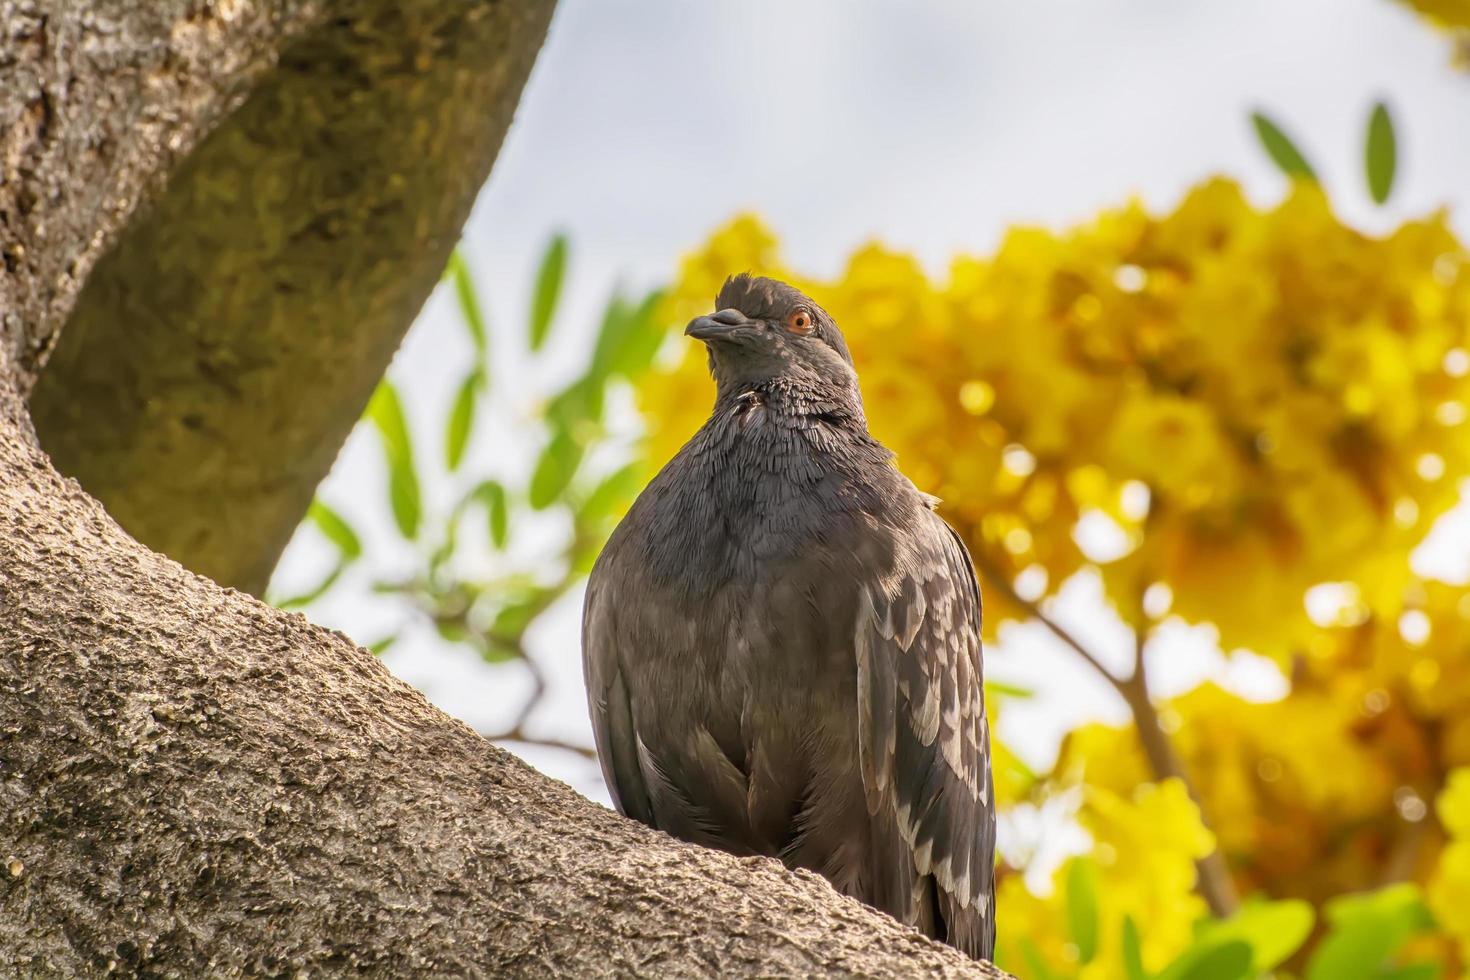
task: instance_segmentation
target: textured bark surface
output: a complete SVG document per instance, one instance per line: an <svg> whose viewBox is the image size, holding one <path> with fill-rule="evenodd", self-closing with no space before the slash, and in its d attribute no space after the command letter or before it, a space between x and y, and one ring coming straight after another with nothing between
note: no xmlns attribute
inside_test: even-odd
<svg viewBox="0 0 1470 980"><path fill-rule="evenodd" d="M41 442L62 472L77 478L134 537L216 581L259 594L318 485L439 275L499 147L548 22L550 1L487 4L478 0L411 0L371 4L358 1L308 24L257 82L247 101L207 137L173 177L149 214L129 227L93 271L30 403Z"/></svg>
<svg viewBox="0 0 1470 980"><path fill-rule="evenodd" d="M38 444L24 401L88 273L144 197L179 176L204 195L183 155L243 101L249 107L327 15L363 17L397 3L303 4L218 0L0 2L0 505L0 974L23 976L712 976L716 975L999 976L834 892L818 878L681 844L604 810L529 769L435 709L347 639L198 576L136 542L76 482L59 475ZM268 377L291 367L269 350L261 363L211 362L227 383L256 371L262 379L239 384L238 411L277 412L255 399L309 400ZM154 215L187 223L205 215L169 194ZM250 464L288 481L296 461L278 451ZM167 243L170 232L144 222L120 240ZM198 271L176 265L155 273L159 288ZM265 265L247 275L288 284L291 270ZM343 209L377 200L364 188L335 198ZM298 119L297 136L310 146L315 119ZM92 357L117 357L117 339L92 349ZM398 331L414 306L400 295ZM366 233L361 218L344 218L351 235ZM264 210L288 206L285 197L257 201ZM199 355L195 339L178 339L187 356ZM426 239L454 234L448 225L424 232Z"/></svg>

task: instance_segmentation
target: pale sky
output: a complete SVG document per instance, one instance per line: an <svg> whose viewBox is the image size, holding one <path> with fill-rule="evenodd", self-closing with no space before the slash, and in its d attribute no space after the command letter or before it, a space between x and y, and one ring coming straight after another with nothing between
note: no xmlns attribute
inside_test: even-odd
<svg viewBox="0 0 1470 980"><path fill-rule="evenodd" d="M1154 208L1168 208L1193 184L1216 172L1234 176L1263 204L1278 198L1285 185L1250 133L1248 113L1260 106L1289 129L1321 175L1340 214L1369 232L1447 205L1462 236L1470 230L1470 78L1449 68L1449 42L1391 0L1080 0L875 2L563 0L498 162L466 229L464 245L496 336L496 403L468 464L524 469L536 449L516 433L517 412L573 373L613 283L649 286L671 278L679 257L737 211L755 210L777 231L792 265L817 276L836 272L853 249L873 238L915 254L936 271L956 252L986 253L1013 223L1066 227L1137 195ZM986 653L987 675L1039 688L1040 697L1007 710L1002 734L1034 762L1045 764L1062 732L1084 718L1125 719L1122 704L1039 628L1017 627ZM500 726L527 687L515 667L489 667L471 653L445 650L429 630L409 634L384 660L447 711L486 731ZM437 459L443 413L470 355L452 298L441 291L426 307L390 373L402 388L424 457ZM1208 675L1263 698L1283 690L1274 668L1249 656L1221 657L1208 630L1177 626L1153 643L1150 664L1164 694L1182 690ZM580 593L545 618L532 638L538 658L555 676L553 693L532 723L539 732L590 743L577 646ZM351 439L321 493L357 523L378 561L395 555L379 451L370 433ZM567 232L573 256L551 362L523 368L514 361L535 263L550 234ZM1398 121L1401 174L1389 208L1372 207L1362 181L1362 123L1376 98L1388 99ZM1131 640L1102 607L1092 583L1078 582L1058 602L1057 615L1110 656L1126 657ZM315 618L370 643L402 620L402 611L377 597L344 594L310 611ZM595 765L562 753L527 750L527 760L605 802ZM1470 519L1458 514L1425 559L1444 574L1465 576ZM300 535L277 578L283 591L312 579L324 553L310 535ZM532 556L557 530L546 523L522 534L522 553ZM446 486L429 486L430 505L448 498Z"/></svg>

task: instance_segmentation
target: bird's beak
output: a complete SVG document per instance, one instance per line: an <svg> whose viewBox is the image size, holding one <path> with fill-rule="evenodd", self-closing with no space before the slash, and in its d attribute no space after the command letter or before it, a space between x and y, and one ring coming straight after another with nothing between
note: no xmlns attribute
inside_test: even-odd
<svg viewBox="0 0 1470 980"><path fill-rule="evenodd" d="M697 318L691 321L685 331L685 335L705 342L722 339L753 325L740 310L728 308L711 315Z"/></svg>

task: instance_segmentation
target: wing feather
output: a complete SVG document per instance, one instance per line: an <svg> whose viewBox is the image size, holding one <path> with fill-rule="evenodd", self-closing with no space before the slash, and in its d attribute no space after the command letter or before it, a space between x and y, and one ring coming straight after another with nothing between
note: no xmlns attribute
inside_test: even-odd
<svg viewBox="0 0 1470 980"><path fill-rule="evenodd" d="M916 873L934 878L946 940L977 956L990 957L994 940L992 904L995 828L989 760L988 732L981 684L980 599L974 572L961 539L939 518L926 512L929 521L919 535L919 555L897 582L866 584L859 609L854 649L857 654L861 767L869 812L877 819L891 818L912 852Z"/></svg>
<svg viewBox="0 0 1470 980"><path fill-rule="evenodd" d="M650 825L655 825L649 789L640 760L640 743L633 719L631 701L618 659L609 608L596 577L589 583L584 609L582 646L589 707L597 753L608 790L619 812Z"/></svg>
<svg viewBox="0 0 1470 980"><path fill-rule="evenodd" d="M875 608L870 594L865 593L858 604L858 621L855 639L855 650L857 661L858 725L860 756L865 788L887 786L892 781L897 702L894 659L885 647L889 641L878 624L879 613ZM866 793L869 814L877 814L883 798L869 788Z"/></svg>

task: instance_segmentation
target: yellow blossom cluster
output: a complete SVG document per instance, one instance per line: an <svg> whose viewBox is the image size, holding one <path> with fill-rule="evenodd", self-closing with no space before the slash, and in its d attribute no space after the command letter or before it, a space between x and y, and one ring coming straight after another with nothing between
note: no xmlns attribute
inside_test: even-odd
<svg viewBox="0 0 1470 980"><path fill-rule="evenodd" d="M1470 960L1470 767L1454 770L1436 804L1440 821L1450 838L1428 892L1428 898L1441 926L1459 942L1462 959Z"/></svg>
<svg viewBox="0 0 1470 980"><path fill-rule="evenodd" d="M1373 881L1403 824L1395 805L1395 794L1404 784L1393 768L1397 760L1362 701L1340 700L1316 689L1299 691L1278 702L1246 702L1210 684L1171 702L1167 710L1180 722L1174 741L1198 791L1241 892L1322 901L1341 892L1360 889ZM1069 734L1054 778L1060 786L1075 783L1120 793L1147 777L1135 729L1090 725Z"/></svg>
<svg viewBox="0 0 1470 980"><path fill-rule="evenodd" d="M1284 662L1315 634L1302 595L1319 582L1352 581L1368 611L1396 614L1410 580L1407 557L1432 522L1457 500L1456 479L1470 470L1465 422L1470 401L1470 280L1465 252L1440 215L1409 223L1385 238L1368 237L1338 222L1318 188L1299 184L1279 207L1258 210L1230 181L1214 180L1196 188L1170 213L1158 217L1133 204L1065 233L1026 228L1010 231L994 256L956 258L943 278L930 277L912 258L873 244L856 252L836 282L813 281L784 267L772 235L751 217L736 219L685 262L664 310L672 323L706 312L724 276L744 269L783 277L810 292L842 325L859 368L872 426L920 488L938 494L984 572L1002 582L1027 582L1035 598L1089 564L1100 567L1112 601L1128 622L1144 621L1142 595L1155 582L1168 585L1173 614L1219 627L1223 647L1249 647ZM701 421L711 399L702 351L690 344L676 370L650 377L640 391L656 463L671 455ZM993 591L987 602L987 630L1023 613Z"/></svg>
<svg viewBox="0 0 1470 980"><path fill-rule="evenodd" d="M1321 630L1293 663L1291 692L1284 700L1251 703L1208 683L1166 704L1162 710L1241 893L1279 898L1301 898L1321 906L1334 896L1404 879L1426 885L1442 929L1459 940L1460 956L1444 941L1426 940L1421 952L1444 963L1452 974L1470 948L1470 921L1464 896L1470 896L1470 600L1464 587L1422 581L1407 588L1404 612ZM1089 724L1069 734L1057 765L1041 786L1054 791L1079 785L1121 794L1149 777L1136 730ZM1432 804L1438 795L1438 827Z"/></svg>
<svg viewBox="0 0 1470 980"><path fill-rule="evenodd" d="M1082 980L1107 980L1122 975L1124 920L1131 919L1137 928L1142 962L1151 973L1160 971L1189 943L1194 923L1207 912L1204 901L1194 894L1195 861L1212 851L1214 843L1184 785L1176 779L1158 783L1140 783L1122 794L1101 786L1086 786L1078 819L1096 842L1091 855L1069 859L1055 872L1052 891L1046 896L1035 895L1018 875L1002 878L997 895L999 959L1020 976L1038 974L1037 960L1049 974L1075 976ZM1095 875L1095 890L1103 897L1096 909L1096 949L1080 950L1071 931L1067 904L1075 900L1068 883L1080 872Z"/></svg>

